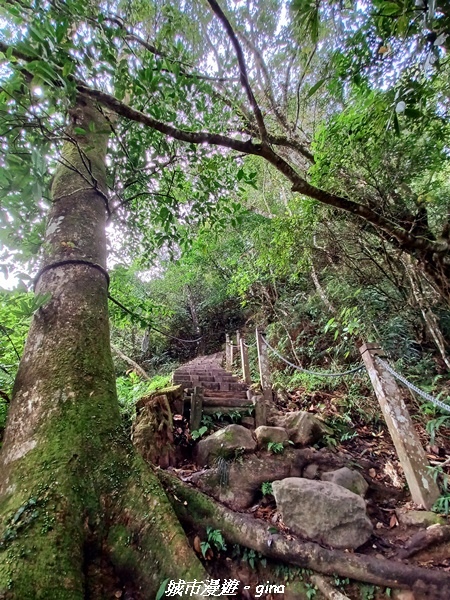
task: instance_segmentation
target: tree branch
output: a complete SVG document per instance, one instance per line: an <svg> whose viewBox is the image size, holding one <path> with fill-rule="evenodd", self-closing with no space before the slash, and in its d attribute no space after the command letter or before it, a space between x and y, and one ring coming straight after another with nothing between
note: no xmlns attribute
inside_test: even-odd
<svg viewBox="0 0 450 600"><path fill-rule="evenodd" d="M148 381L151 379L142 367L137 363L129 357L122 352L118 347L111 343L111 350L122 360L131 366L136 372L139 375L144 379Z"/></svg>
<svg viewBox="0 0 450 600"><path fill-rule="evenodd" d="M262 142L265 142L267 137L267 131L261 111L254 95L249 82L243 51L238 39L229 21L216 0L207 0L212 9L224 27L229 38L235 50L239 66L241 83L246 93L253 111L260 133Z"/></svg>
<svg viewBox="0 0 450 600"><path fill-rule="evenodd" d="M88 87L85 83L73 78L79 92L95 100L124 118L140 123L168 136L183 142L201 144L205 143L230 149L243 153L262 157L270 163L292 183L292 191L300 193L326 204L347 212L368 222L386 234L404 250L411 254L415 251L432 253L442 256L448 253L450 246L447 240L433 241L421 236L415 236L387 218L364 205L315 187L302 178L287 161L277 154L266 144L255 143L250 139L245 141L214 133L187 131L159 121L148 115L122 102L106 92ZM35 60L35 58L13 48L13 56L25 61ZM0 41L0 51L7 53L10 46ZM216 0L207 0L211 3Z"/></svg>
<svg viewBox="0 0 450 600"><path fill-rule="evenodd" d="M254 42L247 37L242 33L238 33L239 36L250 51L251 51L255 58L256 63L263 75L265 85L261 85L265 94L269 102L271 108L275 116L283 128L287 131L290 129L285 115L281 113L277 106L268 69L260 51ZM261 80L259 84L262 84Z"/></svg>

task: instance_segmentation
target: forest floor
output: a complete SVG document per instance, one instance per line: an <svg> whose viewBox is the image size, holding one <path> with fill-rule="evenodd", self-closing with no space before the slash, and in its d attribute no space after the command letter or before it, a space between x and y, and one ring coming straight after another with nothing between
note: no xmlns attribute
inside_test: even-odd
<svg viewBox="0 0 450 600"><path fill-rule="evenodd" d="M357 553L387 559L404 560L405 548L409 546L413 537L431 523L410 523L408 517L417 507L411 502L407 487L395 449L384 421L376 416L380 414L377 408L375 399L367 400L372 406L360 406L356 403L349 403L347 387L343 386L331 393L322 391L308 392L302 388L276 394L276 407L281 413L296 410L307 411L318 416L333 428L335 434L324 439L316 447L323 457L330 456L330 465L337 458L357 467L370 486L366 496L367 513L373 524L374 532L369 541L358 549ZM192 543L206 564L209 572L215 576L231 571L248 583L268 572L258 562L255 553L242 557L234 557L230 549L226 552L211 548L203 558L198 533L191 531ZM450 441L450 430L443 428L437 431L431 445L429 434L425 428L423 415L420 411L415 399L405 392L405 399L431 465L444 473L449 473ZM431 546L408 557L406 562L431 569L450 571L450 542ZM253 517L275 525L289 536L289 530L282 522L272 495L261 495L260 500L244 512ZM178 434L178 441L184 448L185 460L170 470L182 480L187 481L199 468L186 451L193 446L186 422ZM337 583L349 598L357 600L381 599L391 597L390 593L374 586L361 586L337 579ZM312 592L304 598L321 598L320 592ZM442 514L436 521L446 525L446 515ZM215 427L222 427L228 424L226 420ZM403 596L409 599L415 596Z"/></svg>

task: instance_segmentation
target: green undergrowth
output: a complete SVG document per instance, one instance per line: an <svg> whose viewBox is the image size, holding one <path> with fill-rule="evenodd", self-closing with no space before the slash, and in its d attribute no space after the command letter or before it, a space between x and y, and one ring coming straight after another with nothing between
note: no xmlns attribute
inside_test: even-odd
<svg viewBox="0 0 450 600"><path fill-rule="evenodd" d="M127 422L131 422L135 416L135 407L136 403L140 398L157 390L169 386L171 381L171 374L157 375L152 378L148 381L144 381L131 371L128 375L120 376L116 380L117 391L120 411L123 417Z"/></svg>

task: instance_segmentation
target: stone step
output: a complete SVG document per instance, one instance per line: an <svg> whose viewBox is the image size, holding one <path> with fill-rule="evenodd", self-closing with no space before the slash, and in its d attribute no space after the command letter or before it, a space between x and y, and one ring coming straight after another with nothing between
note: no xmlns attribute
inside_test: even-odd
<svg viewBox="0 0 450 600"><path fill-rule="evenodd" d="M203 406L203 413L207 415L214 414L218 412L223 414L227 414L238 411L241 412L247 412L253 407L249 406L238 406L234 407L218 406Z"/></svg>
<svg viewBox="0 0 450 600"><path fill-rule="evenodd" d="M241 407L245 405L250 408L254 406L252 402L244 402L242 398L234 398L212 397L203 397L203 406L206 407Z"/></svg>
<svg viewBox="0 0 450 600"><path fill-rule="evenodd" d="M202 388L203 386L204 390L209 389L207 390L217 391L221 389L221 385L220 382L203 382Z"/></svg>
<svg viewBox="0 0 450 600"><path fill-rule="evenodd" d="M247 393L244 391L228 391L218 390L216 391L208 389L204 389L204 397L213 397L232 398L236 398L247 399Z"/></svg>

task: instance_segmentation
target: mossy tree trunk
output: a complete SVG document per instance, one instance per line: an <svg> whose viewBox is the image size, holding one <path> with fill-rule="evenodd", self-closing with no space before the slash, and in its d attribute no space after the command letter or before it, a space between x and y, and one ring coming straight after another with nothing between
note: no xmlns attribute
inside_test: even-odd
<svg viewBox="0 0 450 600"><path fill-rule="evenodd" d="M134 453L129 441L124 437L117 402L108 326L105 223L107 215L105 162L109 131L108 122L89 100L80 98L71 114L71 141L64 146L52 188L53 204L48 218L44 264L37 286L38 293L51 295L49 301L35 313L15 384L0 460L0 598L60 600L105 597L93 579L91 564L101 555L120 580L131 579L139 597L152 599L164 578L204 579L205 575L201 564L192 551L156 477Z"/></svg>

